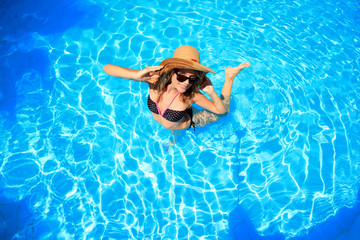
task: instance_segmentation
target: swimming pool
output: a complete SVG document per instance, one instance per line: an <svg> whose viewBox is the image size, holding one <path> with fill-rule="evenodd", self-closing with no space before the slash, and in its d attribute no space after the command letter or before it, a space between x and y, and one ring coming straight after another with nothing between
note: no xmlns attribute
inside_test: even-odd
<svg viewBox="0 0 360 240"><path fill-rule="evenodd" d="M1 11L0 84L0 186L1 204L0 233L3 238L110 239L221 239L236 238L234 227L229 220L229 214L240 210L249 220L259 236L282 238L302 237L342 209L353 207L357 200L359 185L359 90L360 8L355 2L345 1L280 1L276 2L250 1L84 1L39 1L35 5L32 1L6 2ZM110 77L102 72L103 65L110 63L137 69L159 64L163 59L171 56L174 49L186 44L200 49L202 63L217 71L216 75L208 74L219 92L224 78L223 68L247 61L253 65L241 73L234 85L230 114L214 124L191 131L183 131L173 147L167 147L173 135L154 121L146 107L147 87L138 83ZM339 233L348 231L345 227Z"/></svg>

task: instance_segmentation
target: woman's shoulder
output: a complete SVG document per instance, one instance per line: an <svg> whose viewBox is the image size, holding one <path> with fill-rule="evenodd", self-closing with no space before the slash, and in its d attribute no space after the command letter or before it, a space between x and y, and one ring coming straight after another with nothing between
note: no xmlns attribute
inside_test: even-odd
<svg viewBox="0 0 360 240"><path fill-rule="evenodd" d="M205 100L205 102L210 101L203 93L199 92L195 93L193 98L192 99L192 103L199 104L203 103Z"/></svg>
<svg viewBox="0 0 360 240"><path fill-rule="evenodd" d="M193 102L200 98L204 97L204 95L200 92L195 92L192 98Z"/></svg>
<svg viewBox="0 0 360 240"><path fill-rule="evenodd" d="M150 88L150 90L149 94L150 98L156 102L158 102L159 98L161 94L162 93L158 93L160 92L152 88Z"/></svg>

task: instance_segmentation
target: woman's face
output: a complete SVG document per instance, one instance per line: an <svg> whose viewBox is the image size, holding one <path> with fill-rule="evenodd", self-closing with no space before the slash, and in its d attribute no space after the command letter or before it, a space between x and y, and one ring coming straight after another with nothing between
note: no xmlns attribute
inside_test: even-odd
<svg viewBox="0 0 360 240"><path fill-rule="evenodd" d="M197 79L197 76L195 71L194 70L186 69L182 69L175 72L172 77L172 85L181 93L183 93L187 91L194 83L193 79ZM186 78L186 80L182 82L177 79L179 78L180 80Z"/></svg>

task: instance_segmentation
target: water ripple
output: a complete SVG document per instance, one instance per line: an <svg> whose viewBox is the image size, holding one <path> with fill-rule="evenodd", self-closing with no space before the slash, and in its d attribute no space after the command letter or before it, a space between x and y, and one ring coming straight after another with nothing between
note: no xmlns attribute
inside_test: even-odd
<svg viewBox="0 0 360 240"><path fill-rule="evenodd" d="M16 105L14 113L1 112L0 170L1 186L7 197L19 200L30 195L30 204L40 216L35 221L34 228L45 222L53 236L68 238L128 238L132 239L155 238L187 239L191 238L228 239L228 214L239 204L246 211L259 233L264 236L281 232L287 237L297 236L335 213L341 207L353 205L359 188L359 79L359 48L358 25L353 22L357 15L349 3L335 6L325 1L319 3L282 1L275 3L258 2L208 1L153 1L141 2L95 1L104 8L103 18L98 20L97 27L90 29L71 28L60 37L35 34L18 46L19 50L45 48L50 62L49 76L44 77L31 63L16 81ZM176 145L168 146L173 136L152 119L151 114L146 108L147 87L134 82L109 77L102 72L102 65L110 63L138 69L158 64L181 44L193 45L201 51L203 63L219 73L211 76L216 90L220 90L224 77L223 68L250 60L252 67L243 71L235 81L230 114L216 123L195 132L181 132ZM25 236L26 228L17 236ZM12 50L6 54L16 54Z"/></svg>

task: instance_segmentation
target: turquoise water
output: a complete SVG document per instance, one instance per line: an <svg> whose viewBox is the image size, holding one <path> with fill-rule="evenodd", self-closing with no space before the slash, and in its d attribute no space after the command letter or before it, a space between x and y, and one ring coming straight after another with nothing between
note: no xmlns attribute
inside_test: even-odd
<svg viewBox="0 0 360 240"><path fill-rule="evenodd" d="M277 2L247 1L80 1L70 2L21 1L14 4L7 0L1 12L0 83L0 185L1 205L8 211L16 211L16 217L2 212L0 229L4 238L63 239L230 239L229 214L240 207L259 235L265 237L279 234L284 238L303 236L345 207L353 207L358 196L360 171L359 110L360 9L358 3L349 1L281 1ZM146 106L147 85L107 76L102 70L103 65L110 63L137 69L159 64L164 58L171 57L174 49L185 44L199 48L202 63L218 73L209 75L218 93L223 83L225 67L248 61L253 65L241 73L234 83L230 114L216 123L191 131L182 131L175 146L168 147L173 135L153 120Z"/></svg>

